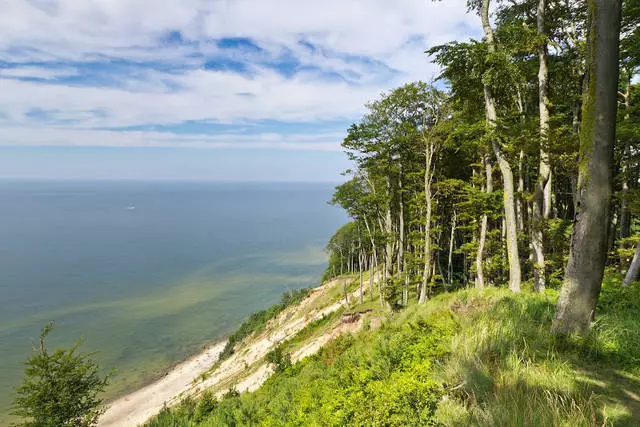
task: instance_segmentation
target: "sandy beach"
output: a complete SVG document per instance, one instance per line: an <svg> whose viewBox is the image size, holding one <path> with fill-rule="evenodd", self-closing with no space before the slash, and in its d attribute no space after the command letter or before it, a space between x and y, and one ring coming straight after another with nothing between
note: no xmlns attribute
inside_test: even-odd
<svg viewBox="0 0 640 427"><path fill-rule="evenodd" d="M191 388L193 381L210 368L217 360L227 341L222 341L211 345L202 352L176 366L161 379L143 388L119 398L110 404L107 410L100 420L98 426L136 426L145 422L152 416L158 413L166 402L170 402L176 397L186 392Z"/></svg>

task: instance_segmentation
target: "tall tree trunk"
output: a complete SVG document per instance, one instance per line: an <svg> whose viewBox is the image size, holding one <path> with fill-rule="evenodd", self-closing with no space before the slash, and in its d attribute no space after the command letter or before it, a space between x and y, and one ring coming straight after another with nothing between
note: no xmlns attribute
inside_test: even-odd
<svg viewBox="0 0 640 427"><path fill-rule="evenodd" d="M620 240L630 236L631 220L628 199L629 188L628 169L628 163L629 149L626 147L621 161L622 189L620 210L619 233ZM627 72L626 79L626 86L624 96L625 120L629 120L630 116L631 78L631 72Z"/></svg>
<svg viewBox="0 0 640 427"><path fill-rule="evenodd" d="M360 300L360 304L363 304L364 300L364 296L363 275L363 270L364 256L362 252L362 250L360 250L359 255L359 282Z"/></svg>
<svg viewBox="0 0 640 427"><path fill-rule="evenodd" d="M451 229L449 243L448 266L447 274L449 286L453 284L453 255L455 239L456 223L457 217L456 212L454 209L451 224Z"/></svg>
<svg viewBox="0 0 640 427"><path fill-rule="evenodd" d="M427 289L431 276L431 237L432 203L432 190L431 186L433 178L433 174L434 146L431 140L425 136L425 177L425 191L426 211L424 236L425 240L424 249L424 271L422 283L419 296L419 303L422 304L427 300Z"/></svg>
<svg viewBox="0 0 640 427"><path fill-rule="evenodd" d="M622 185L622 189L620 210L619 233L619 239L629 238L631 231L631 217L629 208L628 197L629 189L628 178L626 177L627 169L626 165L623 165L622 172L622 178L623 180ZM622 159L624 163L627 159Z"/></svg>
<svg viewBox="0 0 640 427"><path fill-rule="evenodd" d="M403 271L405 272L404 279L404 283L403 292L402 303L404 307L408 306L408 302L409 284L409 275L407 274L406 261L405 259L405 265Z"/></svg>
<svg viewBox="0 0 640 427"><path fill-rule="evenodd" d="M372 257L373 255L372 265L373 271L379 270L378 265L378 257L376 247L375 240L373 236L371 226L370 228L369 222L366 215L363 215L363 217L372 246ZM373 297L373 288L371 294Z"/></svg>
<svg viewBox="0 0 640 427"><path fill-rule="evenodd" d="M523 234L524 230L524 222L525 213L526 209L524 205L525 204L524 197L524 178L523 173L524 151L520 150L519 156L518 169L518 185L517 189L519 196L517 199L516 209L518 232Z"/></svg>
<svg viewBox="0 0 640 427"><path fill-rule="evenodd" d="M609 219L608 239L607 248L607 253L611 253L613 251L616 239L618 222L618 214L616 206L611 206L610 210Z"/></svg>
<svg viewBox="0 0 640 427"><path fill-rule="evenodd" d="M399 202L398 225L399 229L398 256L398 271L404 271L404 260L405 236L404 213L403 190L402 172L402 168L400 166L400 174L398 182L399 190Z"/></svg>
<svg viewBox="0 0 640 427"><path fill-rule="evenodd" d="M538 292L545 292L545 263L543 239L543 229L546 221L549 217L551 209L551 169L549 163L549 155L547 149L549 138L549 117L547 47L545 23L546 9L546 0L539 0L537 8L537 30L540 43L538 47L539 67L538 75L539 97L539 152L540 158L538 176L533 203L533 218L531 230L532 237L534 286L534 290Z"/></svg>
<svg viewBox="0 0 640 427"><path fill-rule="evenodd" d="M475 284L476 288L481 289L485 287L484 268L483 270L484 252L488 223L488 219L487 214L483 214L481 218L480 231L476 256L476 273ZM483 164L485 168L486 177L485 190L487 194L491 194L493 190L493 185L492 176L493 168L490 156L488 155L483 156Z"/></svg>
<svg viewBox="0 0 640 427"><path fill-rule="evenodd" d="M590 20L587 47L588 90L584 97L580 138L580 170L578 186L579 195L578 210L574 223L568 260L562 290L557 306L553 327L554 333L584 333L589 329L601 288L607 254L607 233L612 187L612 172L611 167L615 137L617 103L618 59L621 1L605 0L587 0Z"/></svg>
<svg viewBox="0 0 640 427"><path fill-rule="evenodd" d="M393 240L392 242L393 234L393 228L391 208L391 200L389 200L388 205L386 210L385 221L385 229L387 240L386 239L385 270L385 279L393 275ZM391 189L389 184L389 197L391 197Z"/></svg>
<svg viewBox="0 0 640 427"><path fill-rule="evenodd" d="M372 300L374 295L374 283L376 271L376 267L374 263L374 257L372 253L370 261L370 275L369 280L370 296L370 300Z"/></svg>
<svg viewBox="0 0 640 427"><path fill-rule="evenodd" d="M521 271L518 250L514 193L514 182L513 173L508 161L503 152L499 142L496 137L492 134L491 142L494 153L503 178L504 198L504 206L506 233L506 240L509 268L509 287L512 291L516 292L520 291L521 279ZM480 12L485 38L488 48L488 54L494 53L496 49L493 31L490 25L488 14L489 10L490 0L482 0ZM496 130L497 116L495 101L490 86L485 83L484 88L485 107L488 130L492 133Z"/></svg>

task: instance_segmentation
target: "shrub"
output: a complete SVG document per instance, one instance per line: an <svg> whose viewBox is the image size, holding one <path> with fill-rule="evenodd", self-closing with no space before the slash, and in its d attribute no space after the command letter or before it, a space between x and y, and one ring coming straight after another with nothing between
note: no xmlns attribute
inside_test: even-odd
<svg viewBox="0 0 640 427"><path fill-rule="evenodd" d="M102 375L99 365L92 358L91 354L78 353L79 342L69 349L58 349L53 352L47 350L45 340L52 329L52 324L48 324L41 331L39 347L33 356L27 359L23 384L17 388L14 402L13 413L24 420L16 425L44 427L75 426L92 426L96 423L100 415L104 412L101 395L108 383L110 375Z"/></svg>

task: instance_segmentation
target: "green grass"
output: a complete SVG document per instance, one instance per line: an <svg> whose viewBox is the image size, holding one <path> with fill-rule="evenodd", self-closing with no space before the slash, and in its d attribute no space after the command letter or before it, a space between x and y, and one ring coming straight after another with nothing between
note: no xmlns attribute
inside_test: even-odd
<svg viewBox="0 0 640 427"><path fill-rule="evenodd" d="M513 294L504 289L466 290L438 295L423 306L413 305L403 311L387 314L387 321L379 328L341 337L325 346L319 353L291 366L285 365L256 392L239 395L233 391L220 400L188 401L173 409L165 409L149 426L294 425L330 426L353 425L540 426L640 426L640 287L621 288L619 278L607 278L597 310L597 320L589 336L559 339L549 334L558 292L549 290L544 296L530 293ZM314 337L337 322L336 316L328 316L311 324L284 346L286 351Z"/></svg>
<svg viewBox="0 0 640 427"><path fill-rule="evenodd" d="M589 335L581 338L558 339L549 333L557 296L553 290L541 295L524 293L517 296L502 290L488 290L483 293L469 291L456 293L453 309L459 312L460 329L452 341L452 354L441 371L441 383L450 392L439 408L439 420L445 425L457 426L478 425L561 426L584 426L605 425L628 426L640 425L640 401L635 401L631 396L640 392L639 364L640 350L640 292L638 288L622 289L614 279L605 283L597 314L597 321Z"/></svg>

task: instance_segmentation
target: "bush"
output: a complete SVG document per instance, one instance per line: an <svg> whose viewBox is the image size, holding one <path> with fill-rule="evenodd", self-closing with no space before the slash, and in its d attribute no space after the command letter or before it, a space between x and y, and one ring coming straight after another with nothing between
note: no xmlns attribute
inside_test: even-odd
<svg viewBox="0 0 640 427"><path fill-rule="evenodd" d="M91 354L78 353L79 342L69 349L58 349L53 352L47 350L45 340L52 329L52 324L48 324L41 331L39 348L26 362L24 383L17 388L12 412L23 419L18 426L48 427L71 426L91 426L96 424L100 415L104 412L101 395L108 383L110 375L103 376L99 366L92 358Z"/></svg>
<svg viewBox="0 0 640 427"><path fill-rule="evenodd" d="M284 344L279 344L271 351L266 355L267 362L273 364L275 367L275 372L278 373L283 372L292 365L290 354L284 350Z"/></svg>

